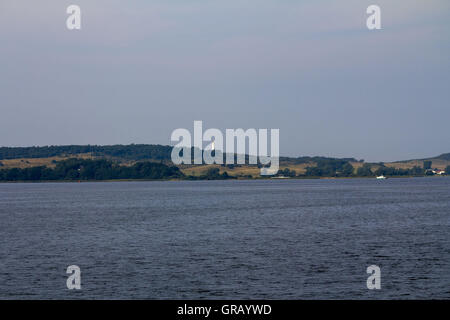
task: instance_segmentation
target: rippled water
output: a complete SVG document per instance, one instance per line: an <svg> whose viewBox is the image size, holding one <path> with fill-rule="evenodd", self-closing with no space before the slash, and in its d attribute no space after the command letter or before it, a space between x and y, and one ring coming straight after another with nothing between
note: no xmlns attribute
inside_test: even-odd
<svg viewBox="0 0 450 320"><path fill-rule="evenodd" d="M316 299L331 298L450 298L450 178L416 178L379 181L372 179L327 180L144 182L0 184L0 298L64 298L118 298L171 299L220 298ZM68 290L66 286L66 267L74 264L81 268L81 290ZM381 267L381 290L368 290L366 268L373 264Z"/></svg>

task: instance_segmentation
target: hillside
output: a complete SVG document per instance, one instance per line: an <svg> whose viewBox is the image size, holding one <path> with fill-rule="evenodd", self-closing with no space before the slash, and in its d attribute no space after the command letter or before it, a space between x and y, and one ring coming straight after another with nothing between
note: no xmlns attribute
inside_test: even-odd
<svg viewBox="0 0 450 320"><path fill-rule="evenodd" d="M171 167L174 166L170 158L172 147L160 145L131 144L127 145L95 146L87 145L52 146L34 147L0 147L0 171L3 171L3 177L9 176L6 171L16 168L22 170L38 167L53 170L66 164L76 158L78 162L87 161L97 161L106 160L115 172L110 174L111 178L120 177L134 179L140 176L128 171L143 163L155 163ZM291 157L280 157L280 175L292 177L338 177L383 175L394 176L415 176L428 174L424 168L424 161L431 161L432 169L445 170L450 166L450 152L433 158L401 161L385 163L367 163L351 158L336 158L315 156ZM240 178L255 178L260 177L260 165L235 165L179 165L180 177L192 179L212 177L219 178L230 176ZM18 176L29 177L29 171L20 171ZM48 171L43 172L42 176L51 176ZM59 179L64 179L64 175L55 175ZM80 165L78 169L82 170L84 166ZM96 176L107 176L103 173ZM141 178L149 177L148 173Z"/></svg>
<svg viewBox="0 0 450 320"><path fill-rule="evenodd" d="M115 158L125 160L146 160L150 159L161 160L169 160L172 148L173 147L158 145L136 144L132 144L130 145L112 145L108 146L88 145L47 146L21 147L0 147L0 160L15 159L27 159L50 158L54 157L65 158L82 154L88 154L93 157L98 157Z"/></svg>
<svg viewBox="0 0 450 320"><path fill-rule="evenodd" d="M434 159L439 160L443 160L450 161L450 153L445 153L447 154L441 154L441 155L431 159L432 160Z"/></svg>

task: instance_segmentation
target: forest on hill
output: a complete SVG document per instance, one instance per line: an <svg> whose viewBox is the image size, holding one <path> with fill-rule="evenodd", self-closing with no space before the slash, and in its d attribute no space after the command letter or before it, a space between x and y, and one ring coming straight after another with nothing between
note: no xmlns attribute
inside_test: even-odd
<svg viewBox="0 0 450 320"><path fill-rule="evenodd" d="M19 169L21 168L4 169L0 170L0 181L56 181L63 180L67 181L80 180L104 180L127 179L173 179L185 177L177 166L168 166L162 163L148 162L139 162L131 166L121 166L107 160L73 159L66 160L57 162L54 168L43 166Z"/></svg>
<svg viewBox="0 0 450 320"><path fill-rule="evenodd" d="M207 180L243 178L265 178L260 176L259 169L263 166L259 163L254 165L226 164L209 166L204 164L199 166L200 170L194 172L193 165L174 166L171 160L172 147L159 145L132 144L128 145L94 146L84 145L29 147L0 147L0 181L64 181L81 180L152 179L174 179ZM403 162L386 164L382 163L369 163L353 158L309 157L280 157L280 169L276 176L283 177L300 178L345 177L404 176L450 175L450 152L431 159L415 160L407 165ZM434 162L440 161L440 169L433 168ZM250 158L246 154L246 164Z"/></svg>
<svg viewBox="0 0 450 320"><path fill-rule="evenodd" d="M163 160L169 160L171 156L172 147L170 146L142 144L131 144L129 145L111 145L107 146L89 145L46 146L20 147L0 147L0 160L7 159L30 158L48 158L58 156L67 156L90 153L94 156L102 157L111 157L120 158L128 160L142 160L146 159Z"/></svg>

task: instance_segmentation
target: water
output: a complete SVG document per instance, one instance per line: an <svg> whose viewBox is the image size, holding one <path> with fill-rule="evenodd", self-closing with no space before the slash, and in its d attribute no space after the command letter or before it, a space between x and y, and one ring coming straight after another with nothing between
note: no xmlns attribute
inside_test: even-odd
<svg viewBox="0 0 450 320"><path fill-rule="evenodd" d="M6 299L195 299L199 298L272 299L450 298L450 178L416 178L379 181L372 179L324 180L209 181L0 184L0 299ZM81 290L68 290L66 286L66 267L77 264L81 269ZM381 268L381 290L368 290L366 267L373 264Z"/></svg>

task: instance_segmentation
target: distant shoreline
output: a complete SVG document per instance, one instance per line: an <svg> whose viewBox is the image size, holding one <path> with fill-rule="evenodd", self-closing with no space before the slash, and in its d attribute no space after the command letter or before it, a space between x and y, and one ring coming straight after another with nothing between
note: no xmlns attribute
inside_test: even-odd
<svg viewBox="0 0 450 320"><path fill-rule="evenodd" d="M181 164L175 165L171 160L171 147L154 145L134 145L118 146L66 146L15 148L0 148L0 182L37 182L118 181L155 181L186 180L217 180L234 179L245 180L278 178L301 179L335 179L358 178L372 178L376 176L395 177L413 177L450 175L450 153L426 160L410 160L406 162L386 163L370 163L352 158L333 158L316 156L312 157L308 156L294 158L280 157L277 165L278 171L275 176L261 176L262 163L249 164L246 158L243 164L237 164L235 159L230 165L224 159L223 164Z"/></svg>
<svg viewBox="0 0 450 320"><path fill-rule="evenodd" d="M353 177L291 177L283 179L279 179L272 177L249 178L245 178L241 177L234 179L198 179L194 180L186 179L120 179L98 180L82 180L78 181L72 180L33 180L11 181L0 181L0 184L12 184L25 183L29 184L46 183L91 183L114 182L120 183L121 182L180 182L184 181L188 182L203 181L251 181L255 180L262 181L275 181L298 180L354 180L352 179L376 180L376 177L361 177L355 176ZM388 180L391 179L400 179L423 178L433 178L437 179L442 178L449 178L450 176L446 175L444 176L387 176Z"/></svg>

